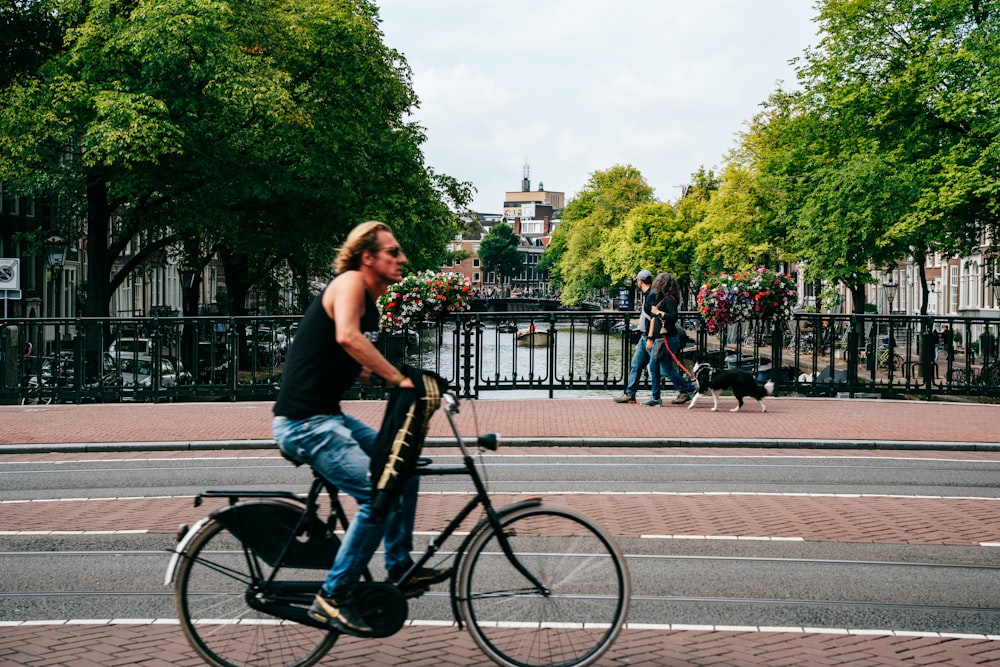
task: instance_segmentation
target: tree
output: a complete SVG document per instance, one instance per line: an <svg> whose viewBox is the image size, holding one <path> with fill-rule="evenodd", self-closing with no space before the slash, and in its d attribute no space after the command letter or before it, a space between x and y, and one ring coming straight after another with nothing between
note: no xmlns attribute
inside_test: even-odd
<svg viewBox="0 0 1000 667"><path fill-rule="evenodd" d="M524 254L518 249L520 241L511 226L505 223L493 225L488 234L480 241L479 256L482 262L483 270L487 272L494 271L500 276L511 278L517 276L523 271L525 261Z"/></svg>
<svg viewBox="0 0 1000 667"><path fill-rule="evenodd" d="M54 13L50 0L6 0L0 7L0 89L9 85L20 75L34 71L45 59L58 50L62 33L59 22L69 20L69 16L61 17Z"/></svg>
<svg viewBox="0 0 1000 667"><path fill-rule="evenodd" d="M998 218L997 103L998 30L996 2L957 0L929 2L882 0L826 0L818 5L822 39L818 48L808 53L800 72L803 94L784 98L766 131L777 150L765 156L761 171L788 186L782 207L791 219L793 250L807 260L807 275L842 282L853 289L855 310L864 309L864 284L871 282L871 267L881 268L908 254L919 259L937 251L947 255L965 252L989 229L996 231Z"/></svg>
<svg viewBox="0 0 1000 667"><path fill-rule="evenodd" d="M561 301L569 306L608 288L614 281L604 261L608 234L623 222L629 211L642 204L654 202L653 190L635 167L618 165L607 170L594 172L585 186L564 208L560 226L553 235L552 241L544 253L542 265L561 289Z"/></svg>
<svg viewBox="0 0 1000 667"><path fill-rule="evenodd" d="M205 0L93 0L84 21L64 27L63 48L0 92L0 177L17 184L21 192L47 195L60 202L59 218L65 237L87 237L87 315L106 316L111 295L134 269L167 246L180 247L182 265L198 269L217 251L227 264L230 297L238 310L249 287L280 267L290 267L300 279L327 272L334 250L355 223L372 217L391 223L417 267L434 266L457 227L455 211L468 203L472 186L435 173L422 163L423 128L406 120L416 101L405 60L382 42L376 6L368 0L265 0L228 4ZM73 9L77 0L51 0L56 14ZM140 250L124 265L115 263L129 247Z"/></svg>
<svg viewBox="0 0 1000 667"><path fill-rule="evenodd" d="M612 283L620 283L632 279L640 269L648 269L654 273L671 272L683 287L688 284L694 247L690 224L678 214L673 204L658 202L639 205L627 213L622 224L609 232L605 246L604 263Z"/></svg>

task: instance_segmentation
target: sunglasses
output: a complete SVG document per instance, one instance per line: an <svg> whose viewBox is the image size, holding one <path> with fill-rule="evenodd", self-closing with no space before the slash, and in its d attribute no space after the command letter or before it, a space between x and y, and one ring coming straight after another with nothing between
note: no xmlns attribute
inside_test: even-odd
<svg viewBox="0 0 1000 667"><path fill-rule="evenodd" d="M394 257L399 257L402 251L400 246L394 246L392 247L384 247L379 249L386 251L390 256Z"/></svg>

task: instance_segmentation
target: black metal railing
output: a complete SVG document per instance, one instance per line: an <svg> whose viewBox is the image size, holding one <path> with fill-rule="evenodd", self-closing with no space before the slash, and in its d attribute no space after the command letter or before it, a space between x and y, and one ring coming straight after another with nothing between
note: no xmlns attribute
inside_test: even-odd
<svg viewBox="0 0 1000 667"><path fill-rule="evenodd" d="M299 320L298 316L254 317L11 319L0 324L0 403L207 400L271 400L280 385L284 357ZM800 314L780 328L769 322L745 322L714 333L706 331L696 313L684 312L681 319L692 342L683 355L689 368L697 358L719 367L744 368L762 381L774 379L778 392L822 396L878 396L928 398L941 395L999 398L1000 390L997 337L1000 332L1000 317L929 317L898 315ZM487 392L534 389L552 397L568 390L621 390L639 336L632 313L581 311L455 313L405 331L381 334L379 349L396 364L406 363L439 372L464 397L476 398ZM353 397L383 398L383 390L359 385L353 391Z"/></svg>

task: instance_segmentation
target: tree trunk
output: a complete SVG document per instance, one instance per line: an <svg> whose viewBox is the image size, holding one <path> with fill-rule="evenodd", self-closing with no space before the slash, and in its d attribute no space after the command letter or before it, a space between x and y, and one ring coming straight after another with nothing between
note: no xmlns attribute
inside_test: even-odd
<svg viewBox="0 0 1000 667"><path fill-rule="evenodd" d="M865 312L866 300L866 292L864 284L857 284L849 286L852 295L853 309L853 313L858 314L862 314Z"/></svg>
<svg viewBox="0 0 1000 667"><path fill-rule="evenodd" d="M88 172L87 201L86 245L87 267L87 296L84 314L89 317L108 317L110 313L110 303L111 293L110 286L114 257L111 257L108 242L110 235L110 206L108 202L107 184L97 173Z"/></svg>

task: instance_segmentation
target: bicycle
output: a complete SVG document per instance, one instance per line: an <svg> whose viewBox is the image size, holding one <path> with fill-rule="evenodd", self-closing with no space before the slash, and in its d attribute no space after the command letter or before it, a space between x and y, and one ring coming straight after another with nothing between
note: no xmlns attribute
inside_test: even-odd
<svg viewBox="0 0 1000 667"><path fill-rule="evenodd" d="M893 352L890 358L889 346L879 346L877 353L877 361L879 367L888 369L891 363L892 370L901 370L903 363L903 357L898 353Z"/></svg>
<svg viewBox="0 0 1000 667"><path fill-rule="evenodd" d="M420 476L469 476L476 493L427 547L398 584L375 582L369 571L355 593L361 613L379 638L400 630L408 615L407 582L415 570L428 562L478 506L485 514L456 549L449 588L452 615L460 628L465 625L477 646L495 663L508 667L560 666L583 667L596 661L618 637L629 610L631 583L627 565L616 541L585 516L569 509L545 505L537 498L494 509L481 473L457 428L458 399L446 392L442 404L462 455L462 465L436 466L425 458L416 470ZM173 586L178 619L190 644L205 661L217 667L304 667L315 664L332 648L340 634L308 617L307 610L333 560L339 541L337 534L348 522L334 486L316 476L306 496L280 491L205 491L194 498L197 507L204 498L227 498L228 506L207 516L181 535L168 567L165 584ZM499 447L496 434L481 434L477 439L479 453ZM326 521L319 516L321 493L325 492L331 505Z"/></svg>
<svg viewBox="0 0 1000 667"><path fill-rule="evenodd" d="M904 360L901 354L893 352L890 358L890 347L886 345L879 345L876 349L874 360L879 368L883 368L887 369L891 366L892 370L897 371L903 367ZM867 344L865 350L867 359L870 352L871 346Z"/></svg>

